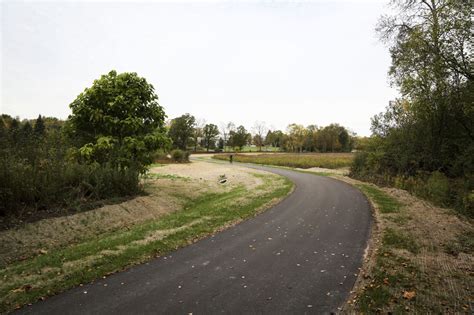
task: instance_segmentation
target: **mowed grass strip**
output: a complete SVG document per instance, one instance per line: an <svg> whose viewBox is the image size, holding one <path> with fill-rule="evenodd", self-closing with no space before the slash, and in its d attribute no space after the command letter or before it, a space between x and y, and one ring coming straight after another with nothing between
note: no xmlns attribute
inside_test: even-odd
<svg viewBox="0 0 474 315"><path fill-rule="evenodd" d="M393 198L388 195L379 189L373 186L366 184L356 184L355 186L358 188L376 203L381 213L395 213L399 212L401 206L402 206L400 202Z"/></svg>
<svg viewBox="0 0 474 315"><path fill-rule="evenodd" d="M128 230L108 233L94 239L62 249L48 252L30 259L12 264L0 271L0 312L4 313L47 296L126 268L126 267L146 261L153 257L166 254L176 249L215 232L227 225L244 219L254 215L268 203L286 196L291 190L293 185L288 179L272 175L255 175L263 179L263 184L250 191L241 186L225 193L210 193L196 199L188 201L183 210L172 213L162 218L132 227Z"/></svg>
<svg viewBox="0 0 474 315"><path fill-rule="evenodd" d="M272 165L306 169L316 167L332 169L347 167L351 165L354 155L351 153L303 153L299 154L289 153L276 153L272 154L259 154L255 155L237 154L233 154L233 160L237 162L261 164L266 165ZM225 160L229 160L229 154L220 154L212 156L214 159Z"/></svg>
<svg viewBox="0 0 474 315"><path fill-rule="evenodd" d="M399 249L405 249L412 253L419 253L419 247L415 240L409 235L396 227L391 228L386 227L382 230L381 239L381 245L378 249L375 259L375 264L370 273L370 283L365 285L356 302L358 311L365 314L383 312L385 307L390 307L394 313L403 313L410 309L414 306L408 301L399 300L399 296L402 292L409 291L416 287L416 282L420 280L420 270L406 258L398 256L395 252ZM384 218L391 219L403 217L402 210L403 204L380 189L374 186L366 184L355 184L377 207L383 219ZM399 301L392 309L393 301Z"/></svg>

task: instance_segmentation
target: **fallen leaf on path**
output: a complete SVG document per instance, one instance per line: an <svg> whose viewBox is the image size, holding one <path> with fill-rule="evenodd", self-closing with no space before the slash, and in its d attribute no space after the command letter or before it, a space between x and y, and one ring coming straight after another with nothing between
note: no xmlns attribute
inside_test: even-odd
<svg viewBox="0 0 474 315"><path fill-rule="evenodd" d="M416 292L414 291L404 291L403 293L403 297L406 299L410 300L414 298L416 296Z"/></svg>

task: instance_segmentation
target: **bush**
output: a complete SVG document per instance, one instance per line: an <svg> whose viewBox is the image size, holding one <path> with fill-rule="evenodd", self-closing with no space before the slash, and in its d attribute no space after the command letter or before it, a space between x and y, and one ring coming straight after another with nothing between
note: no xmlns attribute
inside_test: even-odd
<svg viewBox="0 0 474 315"><path fill-rule="evenodd" d="M20 216L29 215L36 211L46 210L50 212L56 212L62 209L80 209L99 200L134 195L141 191L141 186L139 180L139 168L131 166L120 168L115 167L108 163L101 165L97 163L82 163L70 153L75 151L58 130L34 139L29 136L25 139L14 142L8 135L1 138L0 155L0 216Z"/></svg>
<svg viewBox="0 0 474 315"><path fill-rule="evenodd" d="M428 172L418 171L415 175L399 174L375 167L381 164L380 159L376 152L358 153L352 164L350 176L354 178L379 184L392 186L406 190L417 196L428 200L439 206L446 206L455 208L460 213L469 217L474 217L474 181L471 177L450 178L440 171Z"/></svg>
<svg viewBox="0 0 474 315"><path fill-rule="evenodd" d="M357 174L362 175L365 171L365 169L367 162L368 153L364 152L357 152L355 156L350 169L350 173L353 174Z"/></svg>
<svg viewBox="0 0 474 315"><path fill-rule="evenodd" d="M188 151L185 151L178 149L171 151L171 156L172 160L179 163L184 162L189 162L189 158L190 154Z"/></svg>
<svg viewBox="0 0 474 315"><path fill-rule="evenodd" d="M448 179L442 172L436 171L431 174L428 179L426 183L426 191L428 199L433 201L435 204L442 205L449 205L450 195L450 184Z"/></svg>
<svg viewBox="0 0 474 315"><path fill-rule="evenodd" d="M152 155L152 159L154 163L161 163L169 161L169 158L167 153L161 150L156 150Z"/></svg>

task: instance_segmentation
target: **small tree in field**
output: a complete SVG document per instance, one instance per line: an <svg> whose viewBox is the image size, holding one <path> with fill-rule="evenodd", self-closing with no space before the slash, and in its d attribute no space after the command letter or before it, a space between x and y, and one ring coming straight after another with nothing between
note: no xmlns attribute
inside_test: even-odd
<svg viewBox="0 0 474 315"><path fill-rule="evenodd" d="M115 71L111 71L106 75L102 75L90 88L86 88L70 105L73 114L69 116L68 131L79 148L80 157L88 161L94 161L102 164L106 163L120 169L122 168L135 167L140 171L144 171L146 165L152 162L151 153L160 147L167 144L168 140L164 133L164 120L166 116L163 109L158 103L158 98L152 85L135 73L123 73L119 74Z"/></svg>
<svg viewBox="0 0 474 315"><path fill-rule="evenodd" d="M260 152L264 143L264 137L268 130L264 122L260 121L256 121L253 127L253 132L255 136L254 135L253 141L254 139L254 143L259 149Z"/></svg>
<svg viewBox="0 0 474 315"><path fill-rule="evenodd" d="M208 152L210 148L215 146L216 141L219 134L219 130L216 124L206 124L203 129L203 139L206 148Z"/></svg>
<svg viewBox="0 0 474 315"><path fill-rule="evenodd" d="M193 140L193 134L195 133L195 129L196 121L195 117L187 113L183 115L172 120L168 134L171 139L173 143L173 147L178 148L182 150L186 150L188 146Z"/></svg>
<svg viewBox="0 0 474 315"><path fill-rule="evenodd" d="M251 134L247 132L247 131L244 126L240 125L235 131L231 131L229 134L229 142L231 142L234 147L238 147L241 151L244 146L248 144L248 143L251 139Z"/></svg>

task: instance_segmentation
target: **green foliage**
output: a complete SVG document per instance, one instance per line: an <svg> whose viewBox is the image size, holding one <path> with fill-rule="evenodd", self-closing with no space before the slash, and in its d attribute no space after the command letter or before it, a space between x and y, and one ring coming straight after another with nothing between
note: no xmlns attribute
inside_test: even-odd
<svg viewBox="0 0 474 315"><path fill-rule="evenodd" d="M267 133L266 138L265 136L264 144L268 146L276 147L280 148L282 145L284 141L284 133L280 130L273 131L269 130Z"/></svg>
<svg viewBox="0 0 474 315"><path fill-rule="evenodd" d="M171 155L172 160L179 163L180 162L189 162L189 155L190 155L188 151L184 151L179 149L174 149L176 150L171 151L170 155Z"/></svg>
<svg viewBox="0 0 474 315"><path fill-rule="evenodd" d="M171 139L173 143L173 148L178 148L182 150L186 150L190 142L195 130L194 129L196 121L194 116L189 114L185 114L172 120L168 133L168 134Z"/></svg>
<svg viewBox="0 0 474 315"><path fill-rule="evenodd" d="M43 119L41 115L40 114L36 120L34 127L34 132L36 136L40 137L44 136L45 130L45 124Z"/></svg>
<svg viewBox="0 0 474 315"><path fill-rule="evenodd" d="M72 114L66 123L50 117L45 118L40 115L37 120L20 122L6 115L1 115L0 135L0 216L20 216L38 210L45 210L49 212L62 211L66 209L79 209L97 200L134 195L141 191L139 175L147 170L146 166L153 162L154 152L160 147L166 147L169 141L164 132L164 111L157 101L153 86L133 73L118 74L113 70L96 81L71 103Z"/></svg>
<svg viewBox="0 0 474 315"><path fill-rule="evenodd" d="M62 132L55 129L49 130L45 128L42 138L29 129L29 121L13 129L7 129L6 136L0 138L0 196L0 216L21 216L39 210L46 210L50 212L69 210L79 210L84 206L93 201L115 197L127 196L137 194L140 190L138 170L133 168L119 169L110 164L86 163L79 163L71 154L74 149ZM30 130L30 132L15 134L16 129L23 130Z"/></svg>
<svg viewBox="0 0 474 315"><path fill-rule="evenodd" d="M407 234L403 234L399 231L392 229L388 228L384 231L383 238L383 245L393 247L391 248L405 249L413 253L419 253L419 246L413 238Z"/></svg>
<svg viewBox="0 0 474 315"><path fill-rule="evenodd" d="M472 216L474 211L469 198L474 189L474 107L473 78L468 45L471 36L472 21L470 17L473 7L472 1L453 1L443 0L414 2L394 1L399 12L396 16L382 18L378 30L383 40L389 43L392 60L392 65L389 73L393 84L399 88L402 95L400 99L390 102L385 111L372 118L372 128L373 136L363 149L367 152L356 157L352 170L352 176L385 184L394 184L431 200L437 204L456 207L459 211Z"/></svg>
<svg viewBox="0 0 474 315"><path fill-rule="evenodd" d="M236 130L231 130L229 133L229 143L230 143L232 147L236 147L240 150L246 145L250 143L251 139L251 134L247 132L247 131L244 126L240 125Z"/></svg>
<svg viewBox="0 0 474 315"><path fill-rule="evenodd" d="M431 173L428 179L426 185L428 198L434 202L434 203L442 205L449 204L450 194L450 189L449 185L450 185L448 178L442 173L438 171Z"/></svg>
<svg viewBox="0 0 474 315"><path fill-rule="evenodd" d="M204 145L206 148L208 152L210 148L214 148L219 134L219 130L216 124L206 124L203 129L203 139Z"/></svg>
<svg viewBox="0 0 474 315"><path fill-rule="evenodd" d="M450 254L457 256L457 255L462 252L464 253L471 254L474 252L474 232L472 231L467 231L457 236L456 240L453 241L445 245L445 251Z"/></svg>
<svg viewBox="0 0 474 315"><path fill-rule="evenodd" d="M97 162L101 164L108 164L119 169L134 168L143 173L146 169L146 165L152 163L152 154L157 148L168 145L168 140L164 133L164 120L166 116L163 109L157 102L158 98L154 91L154 87L143 78L138 77L136 73L123 73L119 74L115 71L111 71L106 75L102 75L100 79L94 81L92 87L85 89L70 105L72 113L69 118L67 129L78 148L79 155L87 162Z"/></svg>
<svg viewBox="0 0 474 315"><path fill-rule="evenodd" d="M401 205L397 200L391 197L379 189L370 185L362 184L356 184L356 186L372 199L378 206L381 213L395 213L399 212Z"/></svg>

